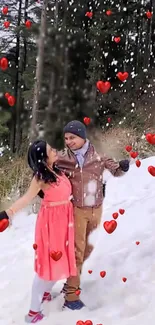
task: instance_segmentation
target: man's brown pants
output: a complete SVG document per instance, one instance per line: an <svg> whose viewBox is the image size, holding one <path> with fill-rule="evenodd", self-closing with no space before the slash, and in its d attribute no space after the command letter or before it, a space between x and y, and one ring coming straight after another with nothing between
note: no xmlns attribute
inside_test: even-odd
<svg viewBox="0 0 155 325"><path fill-rule="evenodd" d="M74 209L75 227L75 251L77 270L77 276L71 277L67 279L65 299L68 301L74 301L79 300L79 296L76 294L76 290L78 290L80 286L80 276L82 269L83 262L88 258L91 253L93 249L93 246L88 243L88 238L91 232L98 227L99 223L100 224L102 212L102 206L96 208L87 207L89 208L83 207L85 208L79 208L75 207Z"/></svg>

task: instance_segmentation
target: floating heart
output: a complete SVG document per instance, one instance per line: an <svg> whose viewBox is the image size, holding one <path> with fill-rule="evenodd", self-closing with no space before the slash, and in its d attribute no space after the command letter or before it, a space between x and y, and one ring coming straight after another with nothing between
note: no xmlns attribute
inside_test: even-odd
<svg viewBox="0 0 155 325"><path fill-rule="evenodd" d="M130 152L130 156L135 159L138 155L138 152Z"/></svg>
<svg viewBox="0 0 155 325"><path fill-rule="evenodd" d="M108 232L107 233L111 234L111 233L115 231L113 230L115 230L117 226L117 222L114 220L110 220L112 221L108 221L104 222L103 227L104 225L104 229Z"/></svg>
<svg viewBox="0 0 155 325"><path fill-rule="evenodd" d="M60 260L60 259L62 256L62 252L61 251L57 251L56 253L56 251L52 251L50 254L51 258L56 261Z"/></svg>
<svg viewBox="0 0 155 325"><path fill-rule="evenodd" d="M88 18L92 18L93 14L93 12L86 12L85 16L90 17Z"/></svg>
<svg viewBox="0 0 155 325"><path fill-rule="evenodd" d="M90 320L86 320L85 322L81 320L80 320L76 322L76 325L93 325L93 322Z"/></svg>
<svg viewBox="0 0 155 325"><path fill-rule="evenodd" d="M2 12L5 16L8 12L8 7L6 6L2 8Z"/></svg>
<svg viewBox="0 0 155 325"><path fill-rule="evenodd" d="M88 270L88 273L91 274L92 274L92 270Z"/></svg>
<svg viewBox="0 0 155 325"><path fill-rule="evenodd" d="M115 43L119 43L121 39L120 37L114 37L114 39Z"/></svg>
<svg viewBox="0 0 155 325"><path fill-rule="evenodd" d="M136 166L139 168L141 165L141 161L140 160L136 160Z"/></svg>
<svg viewBox="0 0 155 325"><path fill-rule="evenodd" d="M155 143L155 134L148 133L150 134L146 134L146 139L148 142L149 143L154 145Z"/></svg>
<svg viewBox="0 0 155 325"><path fill-rule="evenodd" d="M111 121L111 118L110 117L107 119L108 123L112 122Z"/></svg>
<svg viewBox="0 0 155 325"><path fill-rule="evenodd" d="M100 92L104 94L108 92L111 87L111 83L107 81L106 82L100 81L99 80L96 84L97 88Z"/></svg>
<svg viewBox="0 0 155 325"><path fill-rule="evenodd" d="M7 28L10 26L10 22L9 21L5 21L4 23L4 27Z"/></svg>
<svg viewBox="0 0 155 325"><path fill-rule="evenodd" d="M153 15L152 12L148 11L146 13L147 18L150 19L151 19L152 15Z"/></svg>
<svg viewBox="0 0 155 325"><path fill-rule="evenodd" d="M112 214L112 217L115 219L117 219L119 214L117 213L119 212L116 212Z"/></svg>
<svg viewBox="0 0 155 325"><path fill-rule="evenodd" d="M84 119L83 120L86 125L89 125L91 120L89 117L84 117Z"/></svg>
<svg viewBox="0 0 155 325"><path fill-rule="evenodd" d="M107 10L106 13L107 16L109 16L113 13L112 12L111 10Z"/></svg>
<svg viewBox="0 0 155 325"><path fill-rule="evenodd" d="M149 166L148 168L148 172L153 176L155 176L155 167L153 166Z"/></svg>
<svg viewBox="0 0 155 325"><path fill-rule="evenodd" d="M128 72L123 72L125 73L119 72L117 74L118 79L122 81L125 81L128 77L129 76Z"/></svg>
<svg viewBox="0 0 155 325"><path fill-rule="evenodd" d="M79 296L81 292L80 290L76 290L75 292L77 296Z"/></svg>
<svg viewBox="0 0 155 325"><path fill-rule="evenodd" d="M5 71L8 67L8 59L4 57L0 60L0 66L3 71Z"/></svg>
<svg viewBox="0 0 155 325"><path fill-rule="evenodd" d="M141 243L138 241L136 241L136 245L139 245Z"/></svg>
<svg viewBox="0 0 155 325"><path fill-rule="evenodd" d="M25 23L25 25L27 28L31 28L32 24L33 23L29 20L28 19Z"/></svg>
<svg viewBox="0 0 155 325"><path fill-rule="evenodd" d="M127 280L126 276L125 278L124 276L122 279L123 282L126 282Z"/></svg>
<svg viewBox="0 0 155 325"><path fill-rule="evenodd" d="M132 146L128 145L127 145L125 149L126 149L127 152L130 152L132 150Z"/></svg>
<svg viewBox="0 0 155 325"><path fill-rule="evenodd" d="M3 219L1 220L0 221L0 232L3 232L9 225L9 220L7 219Z"/></svg>
<svg viewBox="0 0 155 325"><path fill-rule="evenodd" d="M37 248L37 244L35 242L33 245L33 249L36 250Z"/></svg>
<svg viewBox="0 0 155 325"><path fill-rule="evenodd" d="M103 279L106 275L106 271L101 271L100 274L100 275Z"/></svg>
<svg viewBox="0 0 155 325"><path fill-rule="evenodd" d="M119 212L122 216L125 212L125 210L123 209L119 209Z"/></svg>
<svg viewBox="0 0 155 325"><path fill-rule="evenodd" d="M14 96L9 96L8 99L8 103L10 106L14 106L16 101Z"/></svg>

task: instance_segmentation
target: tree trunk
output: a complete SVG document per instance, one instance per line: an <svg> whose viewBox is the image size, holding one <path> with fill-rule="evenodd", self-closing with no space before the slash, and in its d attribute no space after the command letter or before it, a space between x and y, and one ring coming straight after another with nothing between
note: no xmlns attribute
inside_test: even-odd
<svg viewBox="0 0 155 325"><path fill-rule="evenodd" d="M33 105L32 112L32 119L30 133L30 141L32 141L38 136L37 123L37 113L39 106L39 98L41 90L41 85L43 72L44 52L44 45L46 34L46 13L48 4L48 0L44 0L43 3L42 11L41 16L41 20L40 33L38 45L38 53L37 62L36 73L34 91Z"/></svg>
<svg viewBox="0 0 155 325"><path fill-rule="evenodd" d="M21 16L22 4L22 0L20 0L19 4L18 17L17 27L18 27L16 38L16 54L15 61L16 71L15 86L15 90L14 94L17 101L18 102L18 93L19 87L18 89L19 77L19 67L20 49L20 33L19 29L21 22ZM18 108L18 104L17 102L16 105L12 110L11 126L10 135L10 144L11 152L13 152L13 154L16 150L15 141L16 143L16 134L17 124Z"/></svg>

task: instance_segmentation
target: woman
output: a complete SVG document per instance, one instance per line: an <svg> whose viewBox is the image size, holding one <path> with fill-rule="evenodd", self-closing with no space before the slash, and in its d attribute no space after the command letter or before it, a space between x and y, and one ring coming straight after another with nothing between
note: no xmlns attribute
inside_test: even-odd
<svg viewBox="0 0 155 325"><path fill-rule="evenodd" d="M35 323L41 320L44 316L41 312L41 304L48 296L56 281L76 275L76 265L74 251L74 234L73 213L73 209L71 201L71 185L68 179L55 165L57 158L57 152L53 149L44 141L36 141L29 147L28 154L28 164L33 171L34 175L29 188L24 196L17 200L8 210L0 212L0 231L4 231L12 220L13 215L18 211L28 205L31 201L39 192L39 196L43 198L37 219L35 231L35 270L36 274L34 280L32 288L32 296L30 309L28 314L25 319L27 323Z"/></svg>

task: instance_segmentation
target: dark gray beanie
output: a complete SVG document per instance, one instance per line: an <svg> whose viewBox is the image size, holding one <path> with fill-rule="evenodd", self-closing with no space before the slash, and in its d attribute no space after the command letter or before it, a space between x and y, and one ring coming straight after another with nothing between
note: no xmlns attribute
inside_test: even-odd
<svg viewBox="0 0 155 325"><path fill-rule="evenodd" d="M87 135L86 137L86 128L84 124L77 120L76 120L69 122L64 128L64 130L63 128L64 133L71 133L76 135L84 139L86 139Z"/></svg>

